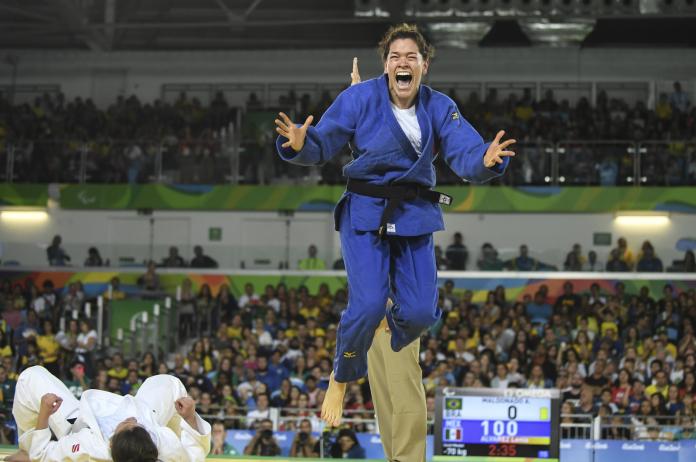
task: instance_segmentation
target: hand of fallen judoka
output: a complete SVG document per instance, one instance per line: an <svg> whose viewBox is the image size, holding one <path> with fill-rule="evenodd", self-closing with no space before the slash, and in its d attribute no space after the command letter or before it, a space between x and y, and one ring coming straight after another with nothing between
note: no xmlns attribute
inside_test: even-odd
<svg viewBox="0 0 696 462"><path fill-rule="evenodd" d="M289 140L281 145L283 148L292 147L293 150L297 152L301 151L305 141L306 133L313 120L313 116L309 115L303 125L299 127L284 113L280 111L279 116L283 120L275 119L276 131L282 136Z"/></svg>
<svg viewBox="0 0 696 462"><path fill-rule="evenodd" d="M195 408L195 402L189 395L184 397L180 398L175 401L175 408L177 412L191 427L197 431L200 431L197 424L197 420Z"/></svg>
<svg viewBox="0 0 696 462"><path fill-rule="evenodd" d="M191 417L195 416L195 402L189 395L184 397L180 398L175 401L175 408L177 412L180 416L186 420Z"/></svg>
<svg viewBox="0 0 696 462"><path fill-rule="evenodd" d="M504 163L502 157L511 156L515 156L514 152L505 149L517 141L513 139L507 140L502 143L500 143L502 137L506 132L502 130L497 133L495 139L491 143L484 156L483 162L485 167L490 168L498 164Z"/></svg>
<svg viewBox="0 0 696 462"><path fill-rule="evenodd" d="M39 413L44 414L48 416L53 414L59 409L63 401L60 397L52 393L48 393L43 395L41 401Z"/></svg>
<svg viewBox="0 0 696 462"><path fill-rule="evenodd" d="M37 430L42 430L48 428L48 418L59 409L63 401L59 396L51 393L47 393L42 396L39 407L39 411L35 428Z"/></svg>

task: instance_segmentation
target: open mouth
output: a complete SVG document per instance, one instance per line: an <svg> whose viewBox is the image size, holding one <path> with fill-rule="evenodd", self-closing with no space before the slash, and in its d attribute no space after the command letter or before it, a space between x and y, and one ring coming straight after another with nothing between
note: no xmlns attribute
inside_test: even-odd
<svg viewBox="0 0 696 462"><path fill-rule="evenodd" d="M395 73L395 80L397 89L404 90L409 88L414 77L409 72L401 71Z"/></svg>

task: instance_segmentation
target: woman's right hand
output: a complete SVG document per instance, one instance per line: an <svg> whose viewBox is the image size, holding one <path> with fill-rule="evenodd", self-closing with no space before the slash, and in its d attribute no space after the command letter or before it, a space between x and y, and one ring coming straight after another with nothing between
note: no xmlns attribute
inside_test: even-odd
<svg viewBox="0 0 696 462"><path fill-rule="evenodd" d="M289 140L281 145L284 148L291 147L294 151L298 152L303 148L308 128L313 120L313 116L310 115L305 121L303 125L298 128L285 113L281 112L278 114L282 120L275 119L276 131L282 136Z"/></svg>

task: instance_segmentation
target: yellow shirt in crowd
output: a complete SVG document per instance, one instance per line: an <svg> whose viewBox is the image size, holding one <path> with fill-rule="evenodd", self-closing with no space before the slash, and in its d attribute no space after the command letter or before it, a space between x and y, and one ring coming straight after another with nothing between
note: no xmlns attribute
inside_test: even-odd
<svg viewBox="0 0 696 462"><path fill-rule="evenodd" d="M313 318L317 318L320 312L320 311L319 307L314 306L316 307L304 307L299 310L299 314L303 316L306 319Z"/></svg>
<svg viewBox="0 0 696 462"><path fill-rule="evenodd" d="M55 336L51 335L39 335L36 340L37 346L39 350L40 355L46 363L53 363L57 361L60 348L60 344L56 341Z"/></svg>
<svg viewBox="0 0 696 462"><path fill-rule="evenodd" d="M124 380L127 376L128 375L128 371L129 370L124 367L120 367L119 369L113 368L112 368L107 371L107 375L110 377L116 378L120 380Z"/></svg>
<svg viewBox="0 0 696 462"><path fill-rule="evenodd" d="M242 337L242 328L240 327L228 326L227 329L227 334L228 338L232 339L236 338L237 339L241 339Z"/></svg>

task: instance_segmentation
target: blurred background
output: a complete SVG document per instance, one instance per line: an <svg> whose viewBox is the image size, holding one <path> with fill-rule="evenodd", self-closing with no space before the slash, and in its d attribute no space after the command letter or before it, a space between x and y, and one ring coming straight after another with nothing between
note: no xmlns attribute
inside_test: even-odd
<svg viewBox="0 0 696 462"><path fill-rule="evenodd" d="M305 169L285 163L275 154L273 120L281 109L299 121L312 113L316 121L350 81L352 58L357 55L363 80L383 73L376 45L389 26L402 21L417 23L437 50L425 83L453 98L468 121L489 141L500 128L519 141L507 174L487 185L472 187L458 178L440 158L435 163L438 188L455 198L444 210L446 230L435 235L444 319L424 335L420 358L430 407L437 386L554 387L563 390L562 460L616 460L626 450L621 439L645 441L630 457L688 461L696 447L679 441L694 439L696 275L696 3L692 0L161 0L0 0L0 346L3 413L0 442L12 443L16 435L10 411L16 375L31 364L44 364L79 394L90 387L131 394L147 376L164 371L181 377L209 420L218 422L213 451L231 453L340 456L361 445L367 457L382 458L367 381L349 387L343 434L324 435L317 415L331 371L336 324L348 296L332 209L344 190L343 166L352 159L348 147L324 165Z"/></svg>

